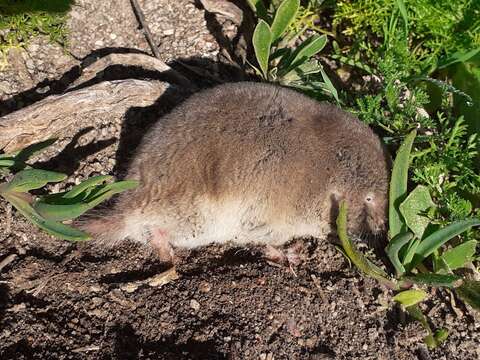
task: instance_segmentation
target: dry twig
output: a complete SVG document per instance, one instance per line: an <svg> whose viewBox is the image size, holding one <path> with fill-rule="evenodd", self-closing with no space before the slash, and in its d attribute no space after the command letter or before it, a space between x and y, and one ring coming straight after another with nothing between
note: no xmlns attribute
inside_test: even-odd
<svg viewBox="0 0 480 360"><path fill-rule="evenodd" d="M154 56L159 59L161 58L159 50L154 41L151 33L147 23L146 22L143 11L140 6L137 0L130 0L131 3L138 21L142 28L147 41L148 42Z"/></svg>

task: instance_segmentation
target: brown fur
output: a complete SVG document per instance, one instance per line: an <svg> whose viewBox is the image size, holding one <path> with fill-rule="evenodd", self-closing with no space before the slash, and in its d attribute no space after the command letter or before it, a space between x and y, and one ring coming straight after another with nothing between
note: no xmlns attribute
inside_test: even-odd
<svg viewBox="0 0 480 360"><path fill-rule="evenodd" d="M338 203L343 198L349 203L349 226L351 231L359 233L366 230L377 232L384 228L386 218L388 179L388 156L379 140L369 128L351 115L327 103L320 103L291 90L267 84L249 83L231 83L198 93L161 119L145 137L132 162L127 178L141 180L137 189L120 195L111 216L107 214L87 223L84 228L98 237L118 240L129 236L142 242L143 227L149 237L152 229L160 228L168 233L166 241L176 244L183 238L198 239L207 231L207 223L217 220L208 217L219 216L218 222L228 224L229 214L222 220L223 213L229 213L229 204L239 204L238 214L239 222L238 239L243 239L242 230L249 233L242 242L259 242L277 245L284 242L264 234L289 233L288 237L323 234L334 220ZM300 224L308 224L308 229L318 227L318 231L299 229ZM197 247L196 239L187 243L181 246ZM235 233L233 238L211 240L217 242L237 239ZM134 232L132 222L139 226Z"/></svg>

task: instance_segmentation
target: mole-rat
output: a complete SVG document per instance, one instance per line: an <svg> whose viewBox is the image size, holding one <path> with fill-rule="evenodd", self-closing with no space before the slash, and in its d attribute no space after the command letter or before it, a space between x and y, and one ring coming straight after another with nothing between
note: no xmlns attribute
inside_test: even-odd
<svg viewBox="0 0 480 360"><path fill-rule="evenodd" d="M173 262L173 248L194 248L213 243L224 243L265 245L266 253L272 260L283 262L294 259L277 248L294 238L309 237L323 238L333 229L339 201L345 200L349 206L348 221L349 231L358 234L363 232L378 233L385 229L389 172L387 154L379 139L370 128L351 115L327 103L321 103L287 88L269 84L242 82L221 85L195 94L158 121L145 136L131 162L126 178L139 180L138 188L120 194L111 211L89 218L82 227L95 238L114 243L128 239L153 246L162 261Z"/></svg>

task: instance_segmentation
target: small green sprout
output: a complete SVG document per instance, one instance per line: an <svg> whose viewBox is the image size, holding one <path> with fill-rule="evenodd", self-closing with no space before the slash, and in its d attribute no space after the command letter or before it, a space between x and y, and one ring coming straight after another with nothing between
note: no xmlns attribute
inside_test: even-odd
<svg viewBox="0 0 480 360"><path fill-rule="evenodd" d="M259 68L252 66L259 76L270 82L276 82L282 85L299 89L306 92L320 92L325 93L335 98L339 102L337 91L328 77L320 63L314 58L325 46L327 42L327 35L312 35L295 47L296 42L303 34L305 29L293 34L290 28L299 12L300 6L300 0L283 0L272 17L270 17L265 6L261 0L250 0L249 3L260 19L255 29L252 40L254 51Z"/></svg>

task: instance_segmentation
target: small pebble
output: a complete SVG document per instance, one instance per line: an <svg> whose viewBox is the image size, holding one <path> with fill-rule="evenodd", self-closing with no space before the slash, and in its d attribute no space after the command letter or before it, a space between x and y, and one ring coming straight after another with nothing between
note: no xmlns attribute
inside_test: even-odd
<svg viewBox="0 0 480 360"><path fill-rule="evenodd" d="M27 59L25 63L25 64L27 68L27 69L32 70L33 70L35 66L34 67L34 63L32 59Z"/></svg>
<svg viewBox="0 0 480 360"><path fill-rule="evenodd" d="M195 300L193 298L190 302L190 306L193 310L198 311L200 308L200 304Z"/></svg>
<svg viewBox="0 0 480 360"><path fill-rule="evenodd" d="M35 44L31 44L30 46L29 44L28 50L32 52L37 52L39 48L39 45Z"/></svg>
<svg viewBox="0 0 480 360"><path fill-rule="evenodd" d="M202 282L199 287L199 291L203 293L208 293L211 289L211 285L207 282Z"/></svg>

